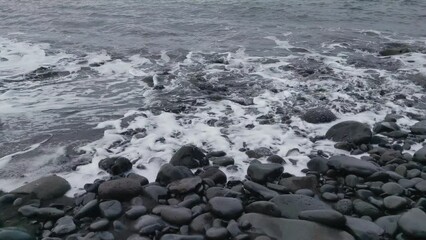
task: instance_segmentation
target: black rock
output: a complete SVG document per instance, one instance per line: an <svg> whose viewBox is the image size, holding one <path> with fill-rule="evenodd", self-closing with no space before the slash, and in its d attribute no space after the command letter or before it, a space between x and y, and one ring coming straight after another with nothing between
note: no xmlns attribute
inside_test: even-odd
<svg viewBox="0 0 426 240"><path fill-rule="evenodd" d="M316 223L303 220L299 220L278 218L256 213L246 213L238 221L240 225L246 222L252 226L247 232L256 235L263 234L261 235L266 235L273 239L300 240L309 240L313 239L318 240L328 240L332 239L347 240L354 240L354 238L349 234L347 232Z"/></svg>
<svg viewBox="0 0 426 240"><path fill-rule="evenodd" d="M411 127L410 129L413 134L424 135L426 135L426 120L423 120L418 122L412 126Z"/></svg>
<svg viewBox="0 0 426 240"><path fill-rule="evenodd" d="M234 191L230 189L221 187L212 187L206 190L205 197L206 195L207 199L211 199L215 197L228 197L237 198L241 196L242 194L239 192Z"/></svg>
<svg viewBox="0 0 426 240"><path fill-rule="evenodd" d="M210 213L205 213L203 214L202 214L193 219L189 227L191 227L190 228L192 232L201 234L205 233L206 230L212 227L213 219L214 221L214 216Z"/></svg>
<svg viewBox="0 0 426 240"><path fill-rule="evenodd" d="M357 239L368 240L378 240L383 239L380 237L384 234L384 230L376 224L370 221L365 220L360 218L357 218L346 216L346 225L350 233L356 237Z"/></svg>
<svg viewBox="0 0 426 240"><path fill-rule="evenodd" d="M217 240L228 239L228 237L229 233L227 229L223 227L215 227L211 228L206 231L206 235L207 239L212 240Z"/></svg>
<svg viewBox="0 0 426 240"><path fill-rule="evenodd" d="M228 157L225 156L221 157L212 157L208 159L213 162L211 163L214 165L220 166L224 166L233 165L234 163L234 159L232 157Z"/></svg>
<svg viewBox="0 0 426 240"><path fill-rule="evenodd" d="M253 195L257 197L259 197L263 199L268 200L274 197L279 195L277 192L270 189L264 186L254 182L250 181L244 181L244 188L248 191Z"/></svg>
<svg viewBox="0 0 426 240"><path fill-rule="evenodd" d="M140 195L142 191L142 187L138 181L133 179L125 178L116 179L104 182L99 186L98 191L99 197L102 199L128 200L136 196Z"/></svg>
<svg viewBox="0 0 426 240"><path fill-rule="evenodd" d="M337 194L328 192L324 192L321 196L324 200L332 202L335 202L339 200L339 196L338 198Z"/></svg>
<svg viewBox="0 0 426 240"><path fill-rule="evenodd" d="M301 211L310 210L314 210L331 209L328 205L321 201L317 199L308 196L302 195L295 194L291 195L280 195L273 198L269 200L277 205L281 212L281 216L286 218L297 219Z"/></svg>
<svg viewBox="0 0 426 240"><path fill-rule="evenodd" d="M400 215L390 215L388 216L384 216L377 219L376 219L375 223L384 230L384 232L390 236L394 237L395 236L397 232L398 226L397 222L400 217Z"/></svg>
<svg viewBox="0 0 426 240"><path fill-rule="evenodd" d="M52 229L52 233L57 234L55 235L61 236L69 234L75 231L77 228L71 216L65 216L61 218L57 220L57 221L54 228Z"/></svg>
<svg viewBox="0 0 426 240"><path fill-rule="evenodd" d="M162 166L157 174L156 181L157 182L164 186L167 185L172 182L178 180L185 178L192 177L194 176L190 169L184 166L174 166L170 164L166 164Z"/></svg>
<svg viewBox="0 0 426 240"><path fill-rule="evenodd" d="M235 198L223 197L215 197L209 200L209 205L211 208L212 213L217 216L224 219L235 219L239 217L242 213L243 212L243 208L241 200Z"/></svg>
<svg viewBox="0 0 426 240"><path fill-rule="evenodd" d="M74 216L77 219L85 217L90 216L97 214L99 209L98 200L95 199L90 201L78 210Z"/></svg>
<svg viewBox="0 0 426 240"><path fill-rule="evenodd" d="M378 171L381 171L382 169L374 164L373 163L356 158L348 156L342 155L338 156L334 156L330 158L328 162L328 166L337 170L342 171L348 173L352 173L359 176L368 176Z"/></svg>
<svg viewBox="0 0 426 240"><path fill-rule="evenodd" d="M35 240L35 238L33 237L28 233L23 230L24 229L16 228L9 227L7 228L0 228L0 239L3 240Z"/></svg>
<svg viewBox="0 0 426 240"><path fill-rule="evenodd" d="M127 218L132 219L136 219L143 215L147 213L147 211L146 207L141 205L136 205L138 206L132 206L125 214Z"/></svg>
<svg viewBox="0 0 426 240"><path fill-rule="evenodd" d="M127 176L127 178L133 179L138 181L139 182L141 186L143 186L149 183L149 180L146 178L138 174L134 173L129 173Z"/></svg>
<svg viewBox="0 0 426 240"><path fill-rule="evenodd" d="M387 209L392 210L390 211L398 210L402 209L406 207L408 203L407 199L397 196L389 196L383 199L384 207Z"/></svg>
<svg viewBox="0 0 426 240"><path fill-rule="evenodd" d="M277 205L272 202L268 201L258 201L250 204L245 207L245 212L250 213L259 213L264 214L275 217L281 217L281 212Z"/></svg>
<svg viewBox="0 0 426 240"><path fill-rule="evenodd" d="M201 186L202 180L199 176L195 176L197 177L186 178L178 180L173 182L168 185L168 188L171 193L180 194L184 194L195 191Z"/></svg>
<svg viewBox="0 0 426 240"><path fill-rule="evenodd" d="M327 172L329 168L327 164L328 160L320 156L315 156L317 157L313 157L307 164L308 169L312 171L317 171L315 172L323 173Z"/></svg>
<svg viewBox="0 0 426 240"><path fill-rule="evenodd" d="M205 240L205 237L201 235L191 235L173 234L165 234L159 239L162 240Z"/></svg>
<svg viewBox="0 0 426 240"><path fill-rule="evenodd" d="M374 125L373 130L375 133L379 133L388 132L399 131L400 129L398 125L394 122L379 122Z"/></svg>
<svg viewBox="0 0 426 240"><path fill-rule="evenodd" d="M393 182L389 182L384 184L383 184L381 188L382 188L383 192L388 195L401 195L399 194L403 193L404 189L402 186L397 183Z"/></svg>
<svg viewBox="0 0 426 240"><path fill-rule="evenodd" d="M374 219L375 219L383 215L379 209L375 206L367 202L357 199L353 202L354 207L354 211L360 216L368 216Z"/></svg>
<svg viewBox="0 0 426 240"><path fill-rule="evenodd" d="M216 167L207 167L206 169L197 176L201 177L203 179L208 179L212 180L215 184L225 184L227 181L227 177L225 173Z"/></svg>
<svg viewBox="0 0 426 240"><path fill-rule="evenodd" d="M415 188L423 194L425 194L426 192L426 180L425 180L418 182L415 186Z"/></svg>
<svg viewBox="0 0 426 240"><path fill-rule="evenodd" d="M281 164L281 165L286 163L286 161L281 157L277 155L272 155L270 156L266 159L268 163L269 162L272 163Z"/></svg>
<svg viewBox="0 0 426 240"><path fill-rule="evenodd" d="M190 168L195 168L208 165L209 163L205 155L202 150L195 146L191 145L187 145L182 147L173 155L171 161L170 159L170 164L174 165L175 166L184 166Z"/></svg>
<svg viewBox="0 0 426 240"><path fill-rule="evenodd" d="M405 234L410 237L418 239L426 239L426 213L421 210L418 208L413 208L402 214L398 221L398 225L404 234Z"/></svg>
<svg viewBox="0 0 426 240"><path fill-rule="evenodd" d="M415 152L415 154L413 156L413 161L421 163L425 165L426 165L426 146L422 148Z"/></svg>
<svg viewBox="0 0 426 240"><path fill-rule="evenodd" d="M132 164L129 159L128 159L124 157L114 157L110 158L103 159L99 162L98 166L112 175L119 175L126 172L131 170L132 168Z"/></svg>
<svg viewBox="0 0 426 240"><path fill-rule="evenodd" d="M139 218L138 218L134 224L133 228L137 231L142 235L149 235L153 234L157 231L161 231L165 226L166 228L166 224L161 218L161 217L154 215L144 215Z"/></svg>
<svg viewBox="0 0 426 240"><path fill-rule="evenodd" d="M261 164L263 163L254 163L250 164L247 171L247 175L249 176L252 181L257 182L263 183L267 182L271 182L278 178L283 172L284 170L283 166L279 164L271 163Z"/></svg>
<svg viewBox="0 0 426 240"><path fill-rule="evenodd" d="M343 214L340 213L334 210L329 209L327 210L309 210L301 211L299 214L299 219L311 221L330 226L331 227L337 227L337 228L345 226L346 220L346 219Z"/></svg>
<svg viewBox="0 0 426 240"><path fill-rule="evenodd" d="M44 177L29 183L16 189L11 192L12 193L32 194L37 198L42 200L46 200L61 197L71 188L70 184L64 179L55 175Z"/></svg>
<svg viewBox="0 0 426 240"><path fill-rule="evenodd" d="M307 122L315 124L322 123L326 123L331 122L337 119L333 112L332 113L329 109L322 107L319 107L315 108L307 110L305 114L301 116L301 119Z"/></svg>
<svg viewBox="0 0 426 240"><path fill-rule="evenodd" d="M367 144L371 141L372 133L369 126L365 124L359 122L353 121L345 121L337 124L333 126L327 131L326 136L327 138L332 140L336 142L346 142L353 143L357 145L363 144L363 143Z"/></svg>
<svg viewBox="0 0 426 240"><path fill-rule="evenodd" d="M316 176L310 175L311 176L300 177L296 177L282 178L279 182L280 185L282 185L288 189L292 192L295 192L300 189L309 189L313 191L316 190L317 184L318 186L318 181Z"/></svg>
<svg viewBox="0 0 426 240"><path fill-rule="evenodd" d="M117 218L121 216L122 212L122 207L120 202L116 200L111 200L109 201L101 202L99 205L100 212L102 216L108 219L112 220Z"/></svg>
<svg viewBox="0 0 426 240"><path fill-rule="evenodd" d="M109 220L107 219L100 219L96 221L91 224L90 223L89 229L93 231L100 231L108 229L109 225Z"/></svg>
<svg viewBox="0 0 426 240"><path fill-rule="evenodd" d="M190 209L182 207L174 207L170 206L162 209L161 214L162 219L168 222L169 223L180 226L183 225L188 224L191 222L192 216L192 212Z"/></svg>
<svg viewBox="0 0 426 240"><path fill-rule="evenodd" d="M146 196L155 201L158 202L160 198L164 198L168 196L168 189L164 187L157 185L154 182L153 184L149 184L143 187L143 195Z"/></svg>
<svg viewBox="0 0 426 240"><path fill-rule="evenodd" d="M235 237L239 235L240 233L241 235L241 231L238 224L235 220L230 220L226 228L227 228L228 231L232 237Z"/></svg>
<svg viewBox="0 0 426 240"><path fill-rule="evenodd" d="M248 157L251 158L256 158L256 159L273 155L273 154L269 148L264 147L260 147L253 150L249 150L245 152Z"/></svg>

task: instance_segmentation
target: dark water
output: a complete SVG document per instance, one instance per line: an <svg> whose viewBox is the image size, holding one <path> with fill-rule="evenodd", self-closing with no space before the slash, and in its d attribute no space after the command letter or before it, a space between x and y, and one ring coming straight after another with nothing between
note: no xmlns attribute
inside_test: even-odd
<svg viewBox="0 0 426 240"><path fill-rule="evenodd" d="M120 118L128 111L134 109L147 110L155 113L170 112L188 120L195 118L208 125L208 111L202 108L213 104L228 106L227 100L245 107L255 98L255 104L247 108L245 118L234 112L219 111L216 127L231 141L238 142L241 136L235 133L244 129L241 118L248 119L271 113L276 118L297 116L306 108L319 105L333 106L337 114L357 114L364 111L416 111L424 105L422 87L413 85L425 83L426 2L421 0L326 0L198 1L138 1L134 0L118 1L8 1L0 0L0 163L4 163L0 173L0 177L6 178L39 173L71 171L75 166L89 161L99 148L87 155L81 153L78 147L101 138L104 134L103 129L93 129L99 122ZM393 57L380 57L378 52L390 46L409 48L410 53ZM393 102L394 96L399 93L409 94L412 108L406 110L405 103ZM290 127L275 119L274 123L285 129ZM162 90L153 90L153 86L166 87ZM390 107L390 103L394 104L402 108ZM234 133L230 130L230 125L235 126Z"/></svg>

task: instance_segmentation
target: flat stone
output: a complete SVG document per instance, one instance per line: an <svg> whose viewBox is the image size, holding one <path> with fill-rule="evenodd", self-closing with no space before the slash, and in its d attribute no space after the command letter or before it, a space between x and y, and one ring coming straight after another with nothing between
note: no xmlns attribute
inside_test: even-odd
<svg viewBox="0 0 426 240"><path fill-rule="evenodd" d="M126 178L119 178L121 179L112 180L104 182L100 184L98 190L98 194L101 199L127 200L128 200L141 194L142 190L142 186L137 180Z"/></svg>
<svg viewBox="0 0 426 240"><path fill-rule="evenodd" d="M413 208L402 214L398 221L398 225L404 234L405 234L413 238L424 239L426 239L426 213L421 210L422 209L417 208Z"/></svg>
<svg viewBox="0 0 426 240"><path fill-rule="evenodd" d="M206 235L207 239L212 240L219 240L228 239L228 237L229 233L227 229L223 227L215 227L211 228L206 231Z"/></svg>
<svg viewBox="0 0 426 240"><path fill-rule="evenodd" d="M333 227L341 227L345 226L346 220L346 219L343 214L340 213L334 210L328 209L329 210L322 209L324 210L309 210L301 211L299 214L299 219L304 220L315 222Z"/></svg>
<svg viewBox="0 0 426 240"><path fill-rule="evenodd" d="M217 216L224 219L233 219L237 218L242 214L243 210L243 208L241 200L235 198L223 197L215 197L209 200L209 204L211 208L212 213Z"/></svg>
<svg viewBox="0 0 426 240"><path fill-rule="evenodd" d="M193 219L189 226L192 232L199 234L204 234L207 229L211 228L213 223L214 217L211 213L207 212L209 213L205 213L198 216Z"/></svg>
<svg viewBox="0 0 426 240"><path fill-rule="evenodd" d="M331 209L328 205L321 201L317 199L308 196L295 194L290 195L288 194L286 195L280 195L273 198L269 200L277 205L281 212L281 216L285 218L298 219L299 213L306 210L312 210Z"/></svg>
<svg viewBox="0 0 426 240"><path fill-rule="evenodd" d="M342 155L340 156L334 156L330 158L328 162L328 166L337 170L346 172L347 173L352 173L359 176L368 176L378 171L379 171L383 170L381 168L373 164L373 163L349 156Z"/></svg>
<svg viewBox="0 0 426 240"><path fill-rule="evenodd" d="M216 167L206 167L206 169L197 176L201 177L203 179L208 179L212 180L215 184L225 184L227 181L227 177L225 173Z"/></svg>
<svg viewBox="0 0 426 240"><path fill-rule="evenodd" d="M349 234L347 232L316 223L303 220L277 218L256 213L246 213L238 221L240 225L246 222L252 227L246 232L250 233L260 235L258 234L266 235L274 239L299 240L328 240L332 239L347 240L354 240L354 238Z"/></svg>
<svg viewBox="0 0 426 240"><path fill-rule="evenodd" d="M117 218L121 216L122 212L122 207L120 202L116 200L111 200L109 201L102 202L99 204L99 208L102 216L108 219L112 220Z"/></svg>
<svg viewBox="0 0 426 240"><path fill-rule="evenodd" d="M64 179L55 175L44 177L29 183L14 190L10 193L33 194L37 198L43 200L47 200L56 198L61 197L71 188L70 184Z"/></svg>
<svg viewBox="0 0 426 240"><path fill-rule="evenodd" d="M166 225L166 224L161 218L161 217L154 215L143 215L135 221L133 228L141 234L144 235L149 235L155 233L155 232L163 229Z"/></svg>

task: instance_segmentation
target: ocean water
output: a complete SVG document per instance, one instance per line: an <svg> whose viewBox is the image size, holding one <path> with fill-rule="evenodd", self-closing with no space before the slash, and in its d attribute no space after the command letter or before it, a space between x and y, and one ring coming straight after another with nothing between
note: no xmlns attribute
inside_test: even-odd
<svg viewBox="0 0 426 240"><path fill-rule="evenodd" d="M405 129L425 115L426 57L426 2L421 0L288 0L238 1L206 0L155 1L137 0L105 1L10 1L0 0L0 189L9 190L25 182L47 174L55 173L67 178L74 188L71 194L80 190L85 183L108 176L96 166L100 159L112 156L125 156L135 163L134 171L154 180L159 167L170 159L174 151L184 144L194 144L208 151L223 150L236 159L236 166L223 169L230 178L240 179L244 177L249 160L241 148L267 147L287 160L284 170L299 176L311 152L322 150L329 154L342 153L326 140L311 142L311 138L322 135L336 122L350 119L372 124L383 119L386 114L395 113L404 116L397 122ZM338 121L327 124L309 124L299 119L304 110L317 106L329 107L338 117ZM385 48L402 46L410 51L394 56L382 56L378 53ZM296 165L290 163L290 159L298 161ZM407 99L399 99L402 93Z"/></svg>

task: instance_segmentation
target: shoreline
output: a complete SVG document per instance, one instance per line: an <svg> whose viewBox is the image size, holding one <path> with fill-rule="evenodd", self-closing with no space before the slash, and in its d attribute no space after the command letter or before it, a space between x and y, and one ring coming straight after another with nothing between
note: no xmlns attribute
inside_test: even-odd
<svg viewBox="0 0 426 240"><path fill-rule="evenodd" d="M0 196L1 221L0 239L121 239L134 240L157 239L317 239L409 239L426 237L426 225L422 224L426 219L426 146L412 154L407 153L413 144L425 142L426 136L426 120L420 121L410 127L410 132L401 130L397 123L398 116L388 114L384 121L378 122L372 127L356 121L334 122L333 114L322 107L314 110L314 121L305 116L305 121L333 122L332 126L323 137L336 142L334 147L346 151L345 155L328 156L325 152L319 151L311 155L303 176L295 176L285 171L285 159L272 153L269 148L246 149L245 154L251 159L245 180L230 180L218 166L232 166L235 160L222 151L207 153L193 145L182 146L158 172L155 182L129 171L134 167L130 160L123 157L105 158L98 163L99 168L111 175L108 180L98 180L84 185L85 193L71 198L63 195L72 187L65 179L54 175L42 178ZM266 163L262 163L258 158L267 158Z"/></svg>

